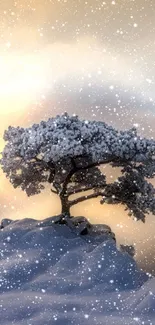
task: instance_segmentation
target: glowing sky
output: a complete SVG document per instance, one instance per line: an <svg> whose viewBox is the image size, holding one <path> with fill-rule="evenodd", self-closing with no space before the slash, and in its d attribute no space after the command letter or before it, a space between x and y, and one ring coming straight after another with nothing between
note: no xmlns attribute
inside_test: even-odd
<svg viewBox="0 0 155 325"><path fill-rule="evenodd" d="M9 125L22 125L26 126L66 110L70 113L77 113L80 117L103 120L119 128L128 128L138 123L139 134L155 137L155 86L154 82L155 68L154 54L155 50L155 2L150 0L117 0L113 1L89 0L30 0L6 0L0 1L0 147L4 147L2 137L4 130ZM83 214L95 222L107 222L117 234L119 241L129 243L136 242L138 248L137 259L148 259L155 247L155 222L152 216L148 217L146 225L134 222L127 217L122 207L101 206L97 200L92 200L75 207L72 211L74 215ZM9 217L18 218L27 217L42 218L59 212L59 201L57 197L49 196L49 189L39 196L28 199L19 189L14 190L6 179L4 175L0 175L0 195L1 213L0 218ZM155 268L155 262L147 264L147 269Z"/></svg>

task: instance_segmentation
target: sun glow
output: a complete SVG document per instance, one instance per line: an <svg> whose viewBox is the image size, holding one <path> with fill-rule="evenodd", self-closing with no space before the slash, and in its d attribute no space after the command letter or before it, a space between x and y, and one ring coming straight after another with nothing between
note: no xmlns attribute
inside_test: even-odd
<svg viewBox="0 0 155 325"><path fill-rule="evenodd" d="M0 57L0 69L1 73L0 78L0 94L1 114L7 115L10 111L15 112L19 110L24 109L27 104L34 100L38 94L45 85L46 78L45 73L41 67L41 62L37 61L36 57L30 56L25 56L13 55L11 54L5 57L3 56ZM25 105L22 104L25 102Z"/></svg>

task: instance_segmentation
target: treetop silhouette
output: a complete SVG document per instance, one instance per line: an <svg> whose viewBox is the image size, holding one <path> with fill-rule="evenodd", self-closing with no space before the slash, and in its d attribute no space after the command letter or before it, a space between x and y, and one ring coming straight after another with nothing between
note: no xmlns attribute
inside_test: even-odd
<svg viewBox="0 0 155 325"><path fill-rule="evenodd" d="M101 197L101 203L124 204L129 211L129 214L133 215L139 220L145 221L145 214L150 212L155 214L155 190L152 184L148 182L148 178L153 178L155 174L155 140L143 138L138 135L136 128L125 131L119 131L103 122L99 121L94 121L80 120L76 115L70 116L66 113L46 120L27 128L19 127L9 127L4 134L4 140L7 142L2 153L1 165L4 172L14 187L19 187L26 192L28 196L40 193L45 187L48 181L51 185L51 191L59 195L62 207L62 213L70 214L70 209L73 205L86 200L97 197ZM109 164L113 167L121 167L122 176L112 183L108 184L106 180L106 176L99 167L104 164ZM80 193L81 197L69 199L70 195ZM89 195L84 192L91 190Z"/></svg>

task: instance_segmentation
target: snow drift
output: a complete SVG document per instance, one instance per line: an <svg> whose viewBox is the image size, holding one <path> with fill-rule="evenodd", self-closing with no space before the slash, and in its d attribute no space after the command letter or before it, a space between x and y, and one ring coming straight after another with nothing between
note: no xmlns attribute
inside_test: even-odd
<svg viewBox="0 0 155 325"><path fill-rule="evenodd" d="M72 324L77 325L135 325L139 324L148 325L155 325L155 279L140 271L132 257L125 253L118 251L114 238L105 226L105 231L89 232L82 235L78 232L76 227L69 227L68 225L56 223L58 216L54 220L52 217L42 221L38 221L33 219L26 219L18 221L4 220L0 232L0 324L7 325L68 325Z"/></svg>

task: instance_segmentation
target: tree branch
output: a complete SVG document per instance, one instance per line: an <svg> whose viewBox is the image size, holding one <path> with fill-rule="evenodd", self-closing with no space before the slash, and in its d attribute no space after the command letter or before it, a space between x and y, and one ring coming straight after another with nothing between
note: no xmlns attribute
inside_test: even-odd
<svg viewBox="0 0 155 325"><path fill-rule="evenodd" d="M81 188L77 187L73 188L73 190L68 189L67 192L67 194L68 196L76 194L90 190L93 190L94 188L94 186L88 186L90 187L85 187Z"/></svg>
<svg viewBox="0 0 155 325"><path fill-rule="evenodd" d="M71 208L71 206L79 203L89 199L96 198L100 196L102 196L105 194L102 192L97 192L99 193L95 193L88 195L83 196L71 201L69 201L69 205Z"/></svg>
<svg viewBox="0 0 155 325"><path fill-rule="evenodd" d="M78 171L88 169L90 168L99 166L105 164L112 162L116 163L121 164L125 163L126 164L130 163L131 159L129 161L126 159L115 157L112 156L112 155L108 158L106 158L102 160L90 163L89 163L85 166L80 166L78 167L76 163L77 162L74 162L75 170L73 174ZM79 155L78 157L80 157ZM74 160L73 158L72 160ZM76 157L75 158L76 160Z"/></svg>
<svg viewBox="0 0 155 325"><path fill-rule="evenodd" d="M99 161L86 164L86 166L80 166L78 167L73 157L71 160L73 168L69 171L69 172L65 180L62 185L61 195L64 195L65 193L69 196L73 194L76 194L82 192L80 191L82 190L76 190L75 192L71 193L72 192L68 193L67 190L67 186L72 176L78 171L88 169L90 168L99 166L103 164L110 163L111 161L116 162L122 162L125 160L116 158L112 157L106 158L104 159ZM89 196L84 196L82 201L82 197L74 200L72 204L76 204L85 200L97 197L101 195L102 197L103 193L102 193L99 195L98 193L94 193ZM85 191L95 188L89 187L91 188L83 189L82 191ZM82 156L81 156L82 158L84 157ZM79 155L78 158L80 157ZM75 159L77 158L76 156ZM87 156L86 158L88 158Z"/></svg>
<svg viewBox="0 0 155 325"><path fill-rule="evenodd" d="M112 161L117 161L121 159L115 158L111 156L112 157L106 158L103 160L95 162L89 163L85 166L82 166L78 167L75 160L74 159L74 158L71 159L72 165L73 167L68 174L63 184L62 185L62 189L61 194L64 194L67 190L67 186L72 176L78 171L88 169L94 167L111 162ZM77 157L79 158L80 156L82 157L84 156L82 156L81 155ZM76 156L75 159L77 158ZM88 158L87 156L86 158ZM71 195L70 193L69 195Z"/></svg>
<svg viewBox="0 0 155 325"><path fill-rule="evenodd" d="M61 195L65 194L67 190L67 186L69 182L69 181L73 175L76 171L74 168L72 169L71 169L66 178L63 184L62 191L61 190Z"/></svg>

